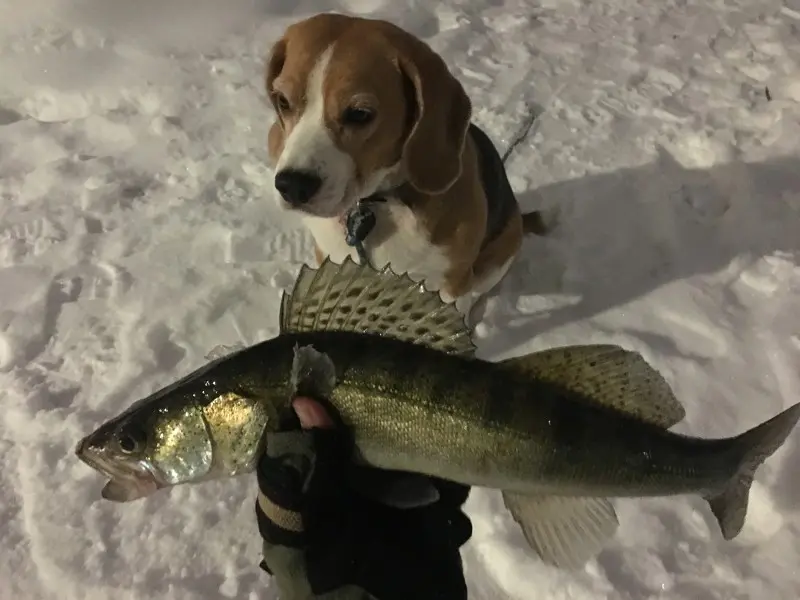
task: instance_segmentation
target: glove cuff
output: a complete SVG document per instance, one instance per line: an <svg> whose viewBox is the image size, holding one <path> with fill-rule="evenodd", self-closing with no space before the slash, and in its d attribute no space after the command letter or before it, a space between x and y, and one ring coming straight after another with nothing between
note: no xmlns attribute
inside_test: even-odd
<svg viewBox="0 0 800 600"><path fill-rule="evenodd" d="M259 491L255 507L259 531L263 539L273 544L298 548L310 541L306 529L314 530L318 512L328 514L341 493L341 467L348 455L346 443L349 439L341 432L315 429L310 431L291 431L272 433L267 440L266 451L256 468Z"/></svg>
<svg viewBox="0 0 800 600"><path fill-rule="evenodd" d="M303 545L305 538L305 530L301 511L282 506L263 493L259 491L256 503L256 514L259 531L262 538L273 544L294 547L299 547Z"/></svg>
<svg viewBox="0 0 800 600"><path fill-rule="evenodd" d="M302 515L302 485L299 474L293 469L285 466L278 460L265 460L257 471L258 487L259 489L255 508L259 530L262 538L274 544L297 547L303 544L304 526Z"/></svg>

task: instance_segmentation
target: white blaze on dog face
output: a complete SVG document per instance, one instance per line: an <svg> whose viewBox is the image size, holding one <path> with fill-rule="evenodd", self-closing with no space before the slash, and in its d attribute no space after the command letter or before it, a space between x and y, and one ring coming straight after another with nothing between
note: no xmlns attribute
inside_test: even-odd
<svg viewBox="0 0 800 600"><path fill-rule="evenodd" d="M267 70L267 92L279 117L270 134L270 152L275 160L276 187L283 188L282 203L316 216L331 217L345 213L357 200L386 188L395 174L401 173L420 189L443 192L460 172L460 154L469 118L470 104L462 89L435 54L389 23L325 14L291 25L273 48ZM405 157L411 147L412 158Z"/></svg>
<svg viewBox="0 0 800 600"><path fill-rule="evenodd" d="M293 121L291 128L287 130L283 148L275 169L276 174L298 171L319 179L318 189L311 197L303 201L298 198L298 204L293 205L291 200L285 200L291 205L321 216L335 215L343 208L356 171L353 158L337 145L334 131L329 128L326 117L326 100L324 94L325 82L334 46L329 46L316 61L307 78L303 95L294 102L287 96L279 97L278 108L288 121Z"/></svg>

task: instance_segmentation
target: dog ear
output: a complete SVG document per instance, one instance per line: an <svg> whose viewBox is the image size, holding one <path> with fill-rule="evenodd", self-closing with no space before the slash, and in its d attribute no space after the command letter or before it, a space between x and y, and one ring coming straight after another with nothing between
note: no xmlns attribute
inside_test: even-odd
<svg viewBox="0 0 800 600"><path fill-rule="evenodd" d="M279 76L283 68L286 58L286 53L287 43L285 37L277 41L273 46L271 50L266 64L265 83L266 92L278 119L283 127L283 122L281 114L276 101L273 84L275 79Z"/></svg>
<svg viewBox="0 0 800 600"><path fill-rule="evenodd" d="M461 156L471 118L471 103L461 83L452 75L443 59L421 40L405 39L397 58L401 72L407 77L413 86L415 111L410 132L403 148L402 163L409 181L416 189L424 193L435 194L444 193L456 180L462 171Z"/></svg>

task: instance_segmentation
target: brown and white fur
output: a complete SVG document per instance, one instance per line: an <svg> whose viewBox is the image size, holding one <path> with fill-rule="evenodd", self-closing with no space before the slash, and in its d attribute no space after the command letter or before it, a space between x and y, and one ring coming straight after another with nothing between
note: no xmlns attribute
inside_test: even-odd
<svg viewBox="0 0 800 600"><path fill-rule="evenodd" d="M358 260L354 249L345 243L344 216L359 200L379 193L389 201L374 206L377 223L365 242L372 264L379 268L389 263L396 272L405 272L431 290L438 290L445 302L456 300L458 309L465 313L504 277L520 248L523 232L545 233L539 212L522 215L509 187L513 206L507 210L492 239L484 244L492 198L487 198L482 183L479 149L469 132L472 102L439 55L421 40L388 22L333 14L321 14L291 25L272 48L266 71L266 91L278 115L268 134L269 157L275 170L277 198L283 207L300 211L314 239L316 259L321 262L327 254L338 263L349 254Z"/></svg>

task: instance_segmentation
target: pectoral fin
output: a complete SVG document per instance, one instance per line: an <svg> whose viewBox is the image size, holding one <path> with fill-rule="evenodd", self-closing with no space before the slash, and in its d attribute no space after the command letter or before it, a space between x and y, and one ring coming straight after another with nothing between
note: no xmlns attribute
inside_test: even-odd
<svg viewBox="0 0 800 600"><path fill-rule="evenodd" d="M563 569L578 569L601 551L603 547L614 534L619 524L615 509L607 498L545 496L531 496L504 492L503 497L505 505L521 528L528 543L545 563Z"/></svg>
<svg viewBox="0 0 800 600"><path fill-rule="evenodd" d="M291 396L306 396L317 399L324 398L329 398L336 384L336 372L334 364L328 355L318 351L310 345L302 346L295 345L290 380L293 392Z"/></svg>

